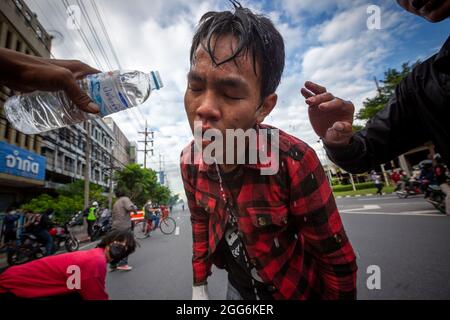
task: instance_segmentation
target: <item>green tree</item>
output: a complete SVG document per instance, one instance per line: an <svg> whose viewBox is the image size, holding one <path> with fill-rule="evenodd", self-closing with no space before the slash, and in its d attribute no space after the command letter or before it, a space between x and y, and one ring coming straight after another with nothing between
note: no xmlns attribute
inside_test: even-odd
<svg viewBox="0 0 450 320"><path fill-rule="evenodd" d="M78 180L74 182L66 185L58 189L57 191L59 195L63 195L69 197L82 197L84 205L84 180ZM91 202L96 201L100 203L100 205L107 206L107 198L103 195L105 191L103 187L90 182L89 191L89 198Z"/></svg>
<svg viewBox="0 0 450 320"><path fill-rule="evenodd" d="M385 106L394 95L395 89L400 82L411 72L414 67L420 63L420 61L418 61L412 65L408 63L403 63L400 71L393 69L388 69L384 75L384 79L380 81L382 83L376 96L372 98L368 98L363 102L363 106L357 114L356 117L359 120L367 120L371 119L374 115L385 107Z"/></svg>
<svg viewBox="0 0 450 320"><path fill-rule="evenodd" d="M149 199L151 199L158 185L155 170L141 168L139 164L130 164L121 170L115 172L114 178L117 183L117 188L121 190L130 197L130 198L138 207L142 207Z"/></svg>
<svg viewBox="0 0 450 320"><path fill-rule="evenodd" d="M169 205L169 201L171 197L171 193L170 189L165 186L158 184L155 189L151 197L152 201L161 205Z"/></svg>
<svg viewBox="0 0 450 320"><path fill-rule="evenodd" d="M171 195L168 201L168 205L171 206L173 206L177 204L179 200L179 195L177 194L173 195Z"/></svg>
<svg viewBox="0 0 450 320"><path fill-rule="evenodd" d="M84 181L79 180L64 186L56 190L59 196L53 197L47 194L43 194L33 199L20 207L24 210L30 210L37 213L42 213L48 209L53 208L55 212L54 219L56 223L60 223L62 224L66 222L77 212L84 209ZM103 187L94 184L90 184L90 199L106 206L106 198L103 194Z"/></svg>

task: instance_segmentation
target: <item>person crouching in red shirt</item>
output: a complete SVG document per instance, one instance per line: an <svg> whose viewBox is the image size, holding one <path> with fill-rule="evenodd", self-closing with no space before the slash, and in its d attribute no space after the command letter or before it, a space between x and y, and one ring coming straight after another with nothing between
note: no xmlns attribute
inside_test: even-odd
<svg viewBox="0 0 450 320"><path fill-rule="evenodd" d="M116 230L106 235L94 249L63 254L47 257L18 266L11 267L0 275L0 300L5 299L13 300L18 299L67 299L90 300L109 300L105 287L107 263L121 260L135 251L136 243L133 234L129 231Z"/></svg>

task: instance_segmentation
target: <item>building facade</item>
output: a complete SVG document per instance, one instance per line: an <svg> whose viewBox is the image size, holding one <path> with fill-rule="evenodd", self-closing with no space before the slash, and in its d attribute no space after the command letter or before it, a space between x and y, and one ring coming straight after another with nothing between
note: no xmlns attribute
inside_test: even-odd
<svg viewBox="0 0 450 320"><path fill-rule="evenodd" d="M134 153L132 148L133 144L129 141L125 135L111 117L103 118L104 123L111 129L114 135L115 141L113 148L113 155L115 162L115 167L122 167L129 163L135 163L135 157L132 157L133 152Z"/></svg>

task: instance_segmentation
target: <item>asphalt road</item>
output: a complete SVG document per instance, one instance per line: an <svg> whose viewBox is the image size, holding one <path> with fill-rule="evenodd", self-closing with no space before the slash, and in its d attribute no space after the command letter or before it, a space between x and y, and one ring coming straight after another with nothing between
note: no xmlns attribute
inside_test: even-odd
<svg viewBox="0 0 450 320"><path fill-rule="evenodd" d="M342 198L337 200L346 230L358 257L358 299L450 299L450 217L439 214L426 202L421 198L397 199L394 194L381 197ZM191 298L192 282L191 255L192 249L191 230L188 212L177 211L173 213L179 228L175 235L165 236L159 231L155 232L151 238L141 241L141 246L128 260L134 268L131 272L116 272L108 274L107 287L111 299L147 299L158 300ZM214 268L212 277L208 280L211 299L225 299L227 281L225 272ZM369 290L366 283L371 274L367 274L367 268L374 265L379 267L381 289Z"/></svg>

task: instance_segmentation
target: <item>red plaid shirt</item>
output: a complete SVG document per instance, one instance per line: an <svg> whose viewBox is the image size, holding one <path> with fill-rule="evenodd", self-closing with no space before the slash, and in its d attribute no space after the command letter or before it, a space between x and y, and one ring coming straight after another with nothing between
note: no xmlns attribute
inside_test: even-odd
<svg viewBox="0 0 450 320"><path fill-rule="evenodd" d="M330 299L356 298L356 258L352 247L347 237L330 187L322 167L313 149L300 140L279 130L279 169L276 175L260 175L261 165L245 165L242 188L236 200L237 221L241 237L251 262L255 267L275 299L309 299L313 298ZM215 166L205 164L200 157L193 161L193 142L182 151L181 160L181 172L191 214L193 237L193 262L194 285L206 284L213 263L220 268L224 267L220 256L214 254L227 226L228 216L221 194ZM232 199L230 192L224 187L228 199ZM260 128L268 129L273 127L261 125Z"/></svg>

